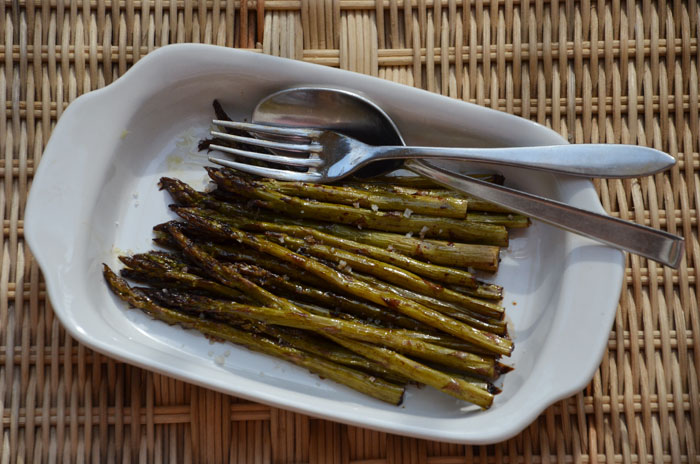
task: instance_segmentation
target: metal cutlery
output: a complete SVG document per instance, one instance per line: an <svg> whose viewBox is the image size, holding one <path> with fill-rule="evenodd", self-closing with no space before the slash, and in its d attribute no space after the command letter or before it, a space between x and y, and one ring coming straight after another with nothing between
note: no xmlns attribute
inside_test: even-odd
<svg viewBox="0 0 700 464"><path fill-rule="evenodd" d="M257 158L279 163L281 157L315 159L316 166L306 165L304 173L285 169L273 169L269 171L245 171L264 176L286 175L288 180L323 182L322 177L301 177L320 170L319 155L311 155L309 134L318 137L329 128L377 146L396 146L404 143L402 136L391 118L371 100L347 90L323 87L299 87L279 91L263 99L254 110L252 120L257 125L278 126L266 132L269 142L289 141L302 146L295 152L286 151L284 155L262 154L271 158ZM577 208L549 199L505 187L484 182L475 178L447 171L423 160L409 159L404 162L400 160L377 161L367 164L355 173L367 177L384 174L401 166L451 188L500 205L563 229L677 268L683 256L684 238L645 226ZM232 164L231 160L224 160L231 166L244 170L258 167L245 163ZM605 161L606 155L599 154L590 160L593 166ZM674 164L673 158L662 153L660 160L666 159L666 169ZM297 130L293 135L280 135L279 130ZM267 145L274 153L281 153L278 146ZM578 145L560 145L561 149L570 149ZM649 169L654 170L664 169L661 164ZM600 177L619 177L613 174ZM655 150L647 153L655 156ZM536 150L542 147L530 147Z"/></svg>
<svg viewBox="0 0 700 464"><path fill-rule="evenodd" d="M308 128L294 128L251 123L214 120L214 124L220 127L246 131L254 135L250 137L235 135L222 131L211 131L211 135L218 139L276 150L280 155L262 153L212 143L209 148L248 159L275 163L279 165L303 168L303 171L283 168L263 167L213 156L208 157L211 162L253 174L284 180L315 182L332 182L343 178L376 161L403 159L447 159L513 166L586 177L615 178L637 177L656 173L667 169L675 164L674 158L658 150L632 145L603 145L593 144L495 148L469 148L390 146L374 146L334 131Z"/></svg>

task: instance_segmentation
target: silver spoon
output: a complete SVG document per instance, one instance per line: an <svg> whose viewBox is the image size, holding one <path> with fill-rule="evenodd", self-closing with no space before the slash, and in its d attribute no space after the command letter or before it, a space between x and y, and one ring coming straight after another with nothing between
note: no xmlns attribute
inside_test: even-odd
<svg viewBox="0 0 700 464"><path fill-rule="evenodd" d="M511 210L620 249L634 253L675 268L679 266L684 251L684 239L668 233L605 215L594 213L559 202L506 187L496 185L440 168L428 162L417 160L387 160L374 163L361 169L357 174L368 177L384 174L402 166L418 174L436 181L442 185L503 206ZM406 145L399 130L389 116L373 102L362 96L346 90L321 87L299 87L284 90L268 96L259 103L253 113L252 122L257 123L298 127L330 129L352 137L371 145Z"/></svg>

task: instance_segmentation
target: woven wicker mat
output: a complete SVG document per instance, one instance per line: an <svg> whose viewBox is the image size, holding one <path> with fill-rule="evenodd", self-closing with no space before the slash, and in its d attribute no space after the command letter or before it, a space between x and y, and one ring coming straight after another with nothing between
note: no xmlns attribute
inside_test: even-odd
<svg viewBox="0 0 700 464"><path fill-rule="evenodd" d="M260 0L244 3L219 0L31 0L27 2L0 0L0 104L5 110L0 121L0 206L3 218L0 281L0 462L32 461L159 462L414 462L441 464L464 462L700 462L700 322L698 314L698 266L697 211L700 195L698 172L700 58L698 52L700 9L696 0L678 1L440 0ZM411 439L315 419L213 392L117 362L83 347L69 337L52 313L40 272L23 239L24 205L33 174L54 125L68 103L80 94L107 85L152 49L169 43L193 41L239 47L362 72L520 115L553 128L572 142L617 142L652 146L674 154L679 162L671 172L641 179L595 183L604 207L616 216L686 236L687 254L678 272L635 257L629 258L622 296L602 364L587 389L550 407L520 436L492 447L471 447Z"/></svg>

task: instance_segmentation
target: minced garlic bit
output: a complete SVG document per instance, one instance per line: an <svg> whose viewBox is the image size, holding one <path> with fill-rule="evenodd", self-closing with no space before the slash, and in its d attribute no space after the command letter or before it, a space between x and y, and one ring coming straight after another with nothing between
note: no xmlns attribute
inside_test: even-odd
<svg viewBox="0 0 700 464"><path fill-rule="evenodd" d="M429 230L427 226L423 226L419 234L420 238L422 239L424 238L426 234Z"/></svg>
<svg viewBox="0 0 700 464"><path fill-rule="evenodd" d="M413 236L413 232L409 232L405 234L406 239L407 238L411 238Z"/></svg>
<svg viewBox="0 0 700 464"><path fill-rule="evenodd" d="M374 204L372 204L371 207L372 211L377 212L379 208L378 205Z"/></svg>
<svg viewBox="0 0 700 464"><path fill-rule="evenodd" d="M354 208L358 208L360 207L360 203L359 202L355 202L352 204Z"/></svg>
<svg viewBox="0 0 700 464"><path fill-rule="evenodd" d="M394 249L392 245L388 245L387 248L388 251L393 251Z"/></svg>
<svg viewBox="0 0 700 464"><path fill-rule="evenodd" d="M338 269L341 270L347 266L347 262L344 260L340 260L338 264Z"/></svg>
<svg viewBox="0 0 700 464"><path fill-rule="evenodd" d="M352 273L352 268L349 266L346 267L346 272L348 273Z"/></svg>
<svg viewBox="0 0 700 464"><path fill-rule="evenodd" d="M404 217L408 218L412 215L413 211L411 209L407 208L406 208L403 214Z"/></svg>

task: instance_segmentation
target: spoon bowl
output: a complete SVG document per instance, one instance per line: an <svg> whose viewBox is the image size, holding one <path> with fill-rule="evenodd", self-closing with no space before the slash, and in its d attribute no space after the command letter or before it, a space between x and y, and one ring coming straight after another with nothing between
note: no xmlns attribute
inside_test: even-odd
<svg viewBox="0 0 700 464"><path fill-rule="evenodd" d="M318 87L296 87L274 93L260 101L253 112L252 122L257 123L295 127L318 128L335 131L373 146L394 145L406 145L395 123L380 107L367 98L357 93L341 89ZM366 178L383 175L399 169L405 160L394 159L375 162L356 171L353 176L360 178Z"/></svg>

